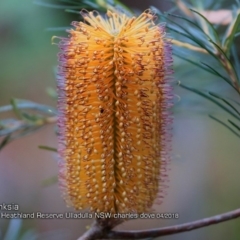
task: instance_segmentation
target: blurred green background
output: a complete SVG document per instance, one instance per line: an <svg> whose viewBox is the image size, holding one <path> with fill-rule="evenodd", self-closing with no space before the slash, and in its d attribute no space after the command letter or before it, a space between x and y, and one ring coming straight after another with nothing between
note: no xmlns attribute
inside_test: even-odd
<svg viewBox="0 0 240 240"><path fill-rule="evenodd" d="M175 67L175 106L173 110L174 117L172 161L169 173L169 186L163 205L154 207L157 212L166 212L179 213L180 218L176 220L140 220L126 222L117 229L137 229L161 227L195 220L238 208L240 200L239 174L240 164L239 158L240 154L239 139L226 129L209 118L207 113L213 113L224 118L225 113L204 99L176 86L177 81L204 89L213 89L226 95L233 96L232 90L220 80L190 65L176 59L174 69ZM78 16L58 10L41 7L28 0L1 0L0 5L0 105L7 105L12 97L26 99L56 107L56 102L49 97L46 92L47 87L56 87L53 69L57 64L57 55L58 49L56 45L51 45L51 39L53 35L62 36L67 35L63 32L50 32L45 30L50 27L68 26L73 19L78 20ZM57 174L57 154L38 149L39 145L57 146L57 141L54 131L54 126L49 125L40 131L11 143L0 152L0 203L19 203L21 212L30 212L60 213L74 210L66 208L57 184L46 187L41 186L44 180ZM72 220L62 219L43 220L35 219L23 221L22 235L27 229L34 229L39 235L38 239L55 240L74 240L84 232L92 220ZM231 240L240 239L240 220L234 220L228 222L186 233L160 238L164 240L199 240L206 239ZM170 7L170 3L166 1L143 1L124 0L127 6L143 10L152 5L166 11ZM0 227L2 234L6 232L9 221L0 219ZM12 115L1 114L1 118Z"/></svg>

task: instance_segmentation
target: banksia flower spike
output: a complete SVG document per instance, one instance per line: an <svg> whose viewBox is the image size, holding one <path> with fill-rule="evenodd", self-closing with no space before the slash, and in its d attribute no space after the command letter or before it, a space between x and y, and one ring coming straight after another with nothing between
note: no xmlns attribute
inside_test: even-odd
<svg viewBox="0 0 240 240"><path fill-rule="evenodd" d="M168 160L168 151L167 147L169 139L168 129L170 120L167 111L171 97L170 87L168 83L171 61L171 46L165 38L164 26L155 25L153 13L149 9L137 17L129 17L122 13L115 11L108 11L105 19L96 12L81 11L85 22L73 22L74 29L69 30L69 38L60 38L59 71L58 87L59 93L58 107L59 113L58 126L59 126L60 182L67 204L77 209L89 208L94 212L127 213L141 213L149 210L156 199L162 198L162 188L166 175L165 171Z"/></svg>

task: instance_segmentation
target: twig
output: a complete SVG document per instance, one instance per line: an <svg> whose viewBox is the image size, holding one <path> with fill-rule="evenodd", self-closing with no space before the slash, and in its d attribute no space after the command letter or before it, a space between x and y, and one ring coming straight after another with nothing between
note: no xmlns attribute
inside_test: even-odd
<svg viewBox="0 0 240 240"><path fill-rule="evenodd" d="M105 239L135 239L152 238L169 235L185 232L204 227L219 223L240 217L240 209L236 209L236 210L206 218L191 222L172 226L168 227L154 229L150 229L141 231L111 231L111 228L101 225L97 222L94 223L91 229L90 229L81 237L77 240L82 240ZM110 231L107 231L109 229Z"/></svg>
<svg viewBox="0 0 240 240"><path fill-rule="evenodd" d="M138 239L150 237L158 237L162 236L175 234L177 233L189 231L200 228L208 226L240 217L240 209L235 209L237 210L232 211L222 214L207 218L202 219L195 221L183 224L167 227L156 229L151 229L143 231L113 231L108 234L108 239L115 239L119 238L124 239Z"/></svg>
<svg viewBox="0 0 240 240"><path fill-rule="evenodd" d="M101 239L105 238L111 230L113 228L124 221L125 220L119 219L115 219L111 218L109 219L96 219L94 223L92 225L90 229L86 232L79 238L76 240L88 240Z"/></svg>
<svg viewBox="0 0 240 240"><path fill-rule="evenodd" d="M57 114L57 111L52 107L45 105L36 103L31 101L25 100L20 100L16 99L17 101L17 108L20 109L29 109L39 111L50 114ZM1 106L0 108L0 112L12 111L13 110L13 106L11 105L7 105L5 106Z"/></svg>

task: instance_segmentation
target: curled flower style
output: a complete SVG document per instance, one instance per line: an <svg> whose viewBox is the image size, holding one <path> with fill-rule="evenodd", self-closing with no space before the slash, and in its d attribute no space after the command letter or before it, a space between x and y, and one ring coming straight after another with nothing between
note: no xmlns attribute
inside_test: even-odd
<svg viewBox="0 0 240 240"><path fill-rule="evenodd" d="M156 199L162 199L167 166L169 148L168 143L170 139L169 128L171 120L169 116L168 109L171 102L171 88L168 84L172 59L171 54L171 44L166 40L164 25L155 25L154 20L155 16L150 10L146 10L138 17L129 17L117 11L108 11L105 18L96 12L81 11L84 22L73 22L74 29L69 30L69 38L60 38L59 71L58 88L59 92L58 107L59 113L58 124L59 128L60 182L67 204L77 209L89 208L94 212L127 213L140 213L149 210Z"/></svg>

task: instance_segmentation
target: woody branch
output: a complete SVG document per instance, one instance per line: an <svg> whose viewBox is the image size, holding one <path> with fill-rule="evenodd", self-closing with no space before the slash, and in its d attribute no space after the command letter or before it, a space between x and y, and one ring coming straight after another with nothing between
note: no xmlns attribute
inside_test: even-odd
<svg viewBox="0 0 240 240"><path fill-rule="evenodd" d="M144 230L140 231L114 231L110 230L117 224L111 225L107 225L106 223L102 225L99 222L95 221L90 229L81 237L77 240L82 240L105 239L140 239L147 238L151 237L152 238L164 236L169 235L190 231L208 226L230 220L240 217L240 208L238 209L221 214L191 222L172 226L160 228Z"/></svg>

